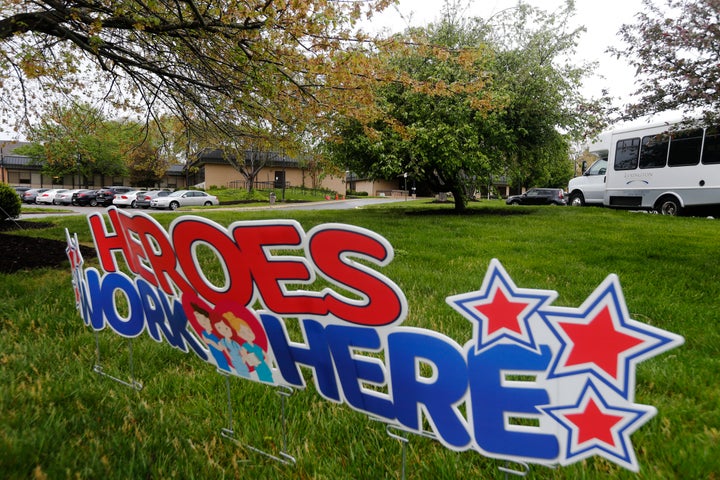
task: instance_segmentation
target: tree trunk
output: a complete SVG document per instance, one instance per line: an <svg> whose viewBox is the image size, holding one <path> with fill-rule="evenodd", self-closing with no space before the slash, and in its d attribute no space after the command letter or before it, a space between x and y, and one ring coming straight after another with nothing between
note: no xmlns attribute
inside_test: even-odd
<svg viewBox="0 0 720 480"><path fill-rule="evenodd" d="M454 199L455 205L454 209L456 213L461 213L466 211L467 203L467 198L466 200L464 189L460 186L456 186L450 189Z"/></svg>

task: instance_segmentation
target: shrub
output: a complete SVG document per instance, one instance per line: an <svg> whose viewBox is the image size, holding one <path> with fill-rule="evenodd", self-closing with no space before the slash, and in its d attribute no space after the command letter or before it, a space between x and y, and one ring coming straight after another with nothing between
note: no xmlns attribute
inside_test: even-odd
<svg viewBox="0 0 720 480"><path fill-rule="evenodd" d="M5 220L11 218L16 218L20 215L21 207L21 200L13 188L6 184L0 184L0 220Z"/></svg>

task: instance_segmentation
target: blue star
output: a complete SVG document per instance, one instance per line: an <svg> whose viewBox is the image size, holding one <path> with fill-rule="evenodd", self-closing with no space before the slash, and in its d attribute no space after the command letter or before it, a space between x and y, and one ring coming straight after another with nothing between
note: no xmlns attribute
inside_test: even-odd
<svg viewBox="0 0 720 480"><path fill-rule="evenodd" d="M611 274L590 296L579 309L554 307L543 310L539 313L562 345L550 368L548 379L572 375L586 375L594 376L627 399L632 401L635 384L635 368L638 363L684 343L682 337L630 318L617 276Z"/></svg>
<svg viewBox="0 0 720 480"><path fill-rule="evenodd" d="M638 463L629 436L657 413L655 407L631 403L623 399L612 403L608 402L592 382L588 381L579 396L575 404L540 408L558 422L567 432L564 458L560 463L565 466L596 454L633 471L639 471Z"/></svg>
<svg viewBox="0 0 720 480"><path fill-rule="evenodd" d="M502 340L508 340L533 350L538 350L530 323L532 319L544 305L551 303L558 294L552 291L518 288L497 259L492 259L482 285L478 291L447 297L446 302L467 319L473 323L473 335L476 353Z"/></svg>

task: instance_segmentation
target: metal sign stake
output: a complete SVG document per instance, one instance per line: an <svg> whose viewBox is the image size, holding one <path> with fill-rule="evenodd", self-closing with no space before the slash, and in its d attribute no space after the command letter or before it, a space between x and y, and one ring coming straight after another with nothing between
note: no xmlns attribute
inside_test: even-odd
<svg viewBox="0 0 720 480"><path fill-rule="evenodd" d="M135 379L132 346L132 339L127 339L128 347L129 366L130 374L130 382L126 381L105 372L103 367L101 364L101 360L99 340L99 336L97 331L94 331L96 350L95 348L96 356L96 360L92 370L99 375L106 377L114 381L137 391L141 391L143 388L143 384Z"/></svg>
<svg viewBox="0 0 720 480"><path fill-rule="evenodd" d="M297 461L295 457L287 453L287 422L285 408L285 398L291 396L294 391L291 387L285 386L278 386L275 393L280 397L281 407L280 417L281 427L281 450L275 455L254 446L240 442L235 436L233 425L233 415L230 376L224 371L219 370L217 371L225 376L227 399L227 427L221 429L221 436L231 441L237 445L267 457L277 462L287 465L295 465Z"/></svg>

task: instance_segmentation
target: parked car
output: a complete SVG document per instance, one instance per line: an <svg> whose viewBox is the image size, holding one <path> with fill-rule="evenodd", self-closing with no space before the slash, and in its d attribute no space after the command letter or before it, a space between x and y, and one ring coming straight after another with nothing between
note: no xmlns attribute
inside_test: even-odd
<svg viewBox="0 0 720 480"><path fill-rule="evenodd" d="M30 189L24 192L21 198L22 202L30 204L36 203L36 199L38 195L50 189L47 188L41 188L39 189Z"/></svg>
<svg viewBox="0 0 720 480"><path fill-rule="evenodd" d="M98 205L107 206L111 205L116 194L130 192L128 191L136 190L131 187L117 186L112 186L110 187L105 187L98 190L96 198Z"/></svg>
<svg viewBox="0 0 720 480"><path fill-rule="evenodd" d="M143 194L136 197L136 207L141 208L148 209L151 205L151 201L155 198L168 196L171 192L168 190L155 190L153 191L148 191Z"/></svg>
<svg viewBox="0 0 720 480"><path fill-rule="evenodd" d="M74 193L72 197L72 204L80 206L97 206L97 190L86 189L80 190Z"/></svg>
<svg viewBox="0 0 720 480"><path fill-rule="evenodd" d="M164 197L157 197L151 201L151 208L168 208L174 210L180 207L187 206L203 206L218 205L219 202L216 196L209 195L206 192L194 190L178 190Z"/></svg>
<svg viewBox="0 0 720 480"><path fill-rule="evenodd" d="M25 186L15 186L13 187L12 187L20 198L22 199L23 194L27 191L31 189L31 187Z"/></svg>
<svg viewBox="0 0 720 480"><path fill-rule="evenodd" d="M112 202L114 206L115 205L122 207L127 207L136 208L136 200L138 195L143 195L147 192L137 190L133 190L125 193L120 193L116 194Z"/></svg>
<svg viewBox="0 0 720 480"><path fill-rule="evenodd" d="M567 204L563 190L555 188L532 188L522 195L509 196L505 202L509 205L565 205Z"/></svg>
<svg viewBox="0 0 720 480"><path fill-rule="evenodd" d="M67 191L67 189L50 189L43 192L36 197L36 204L46 204L48 205L53 204L55 198L57 194Z"/></svg>
<svg viewBox="0 0 720 480"><path fill-rule="evenodd" d="M81 189L74 189L72 190L68 190L58 193L53 200L53 205L71 205L73 196L77 192Z"/></svg>

